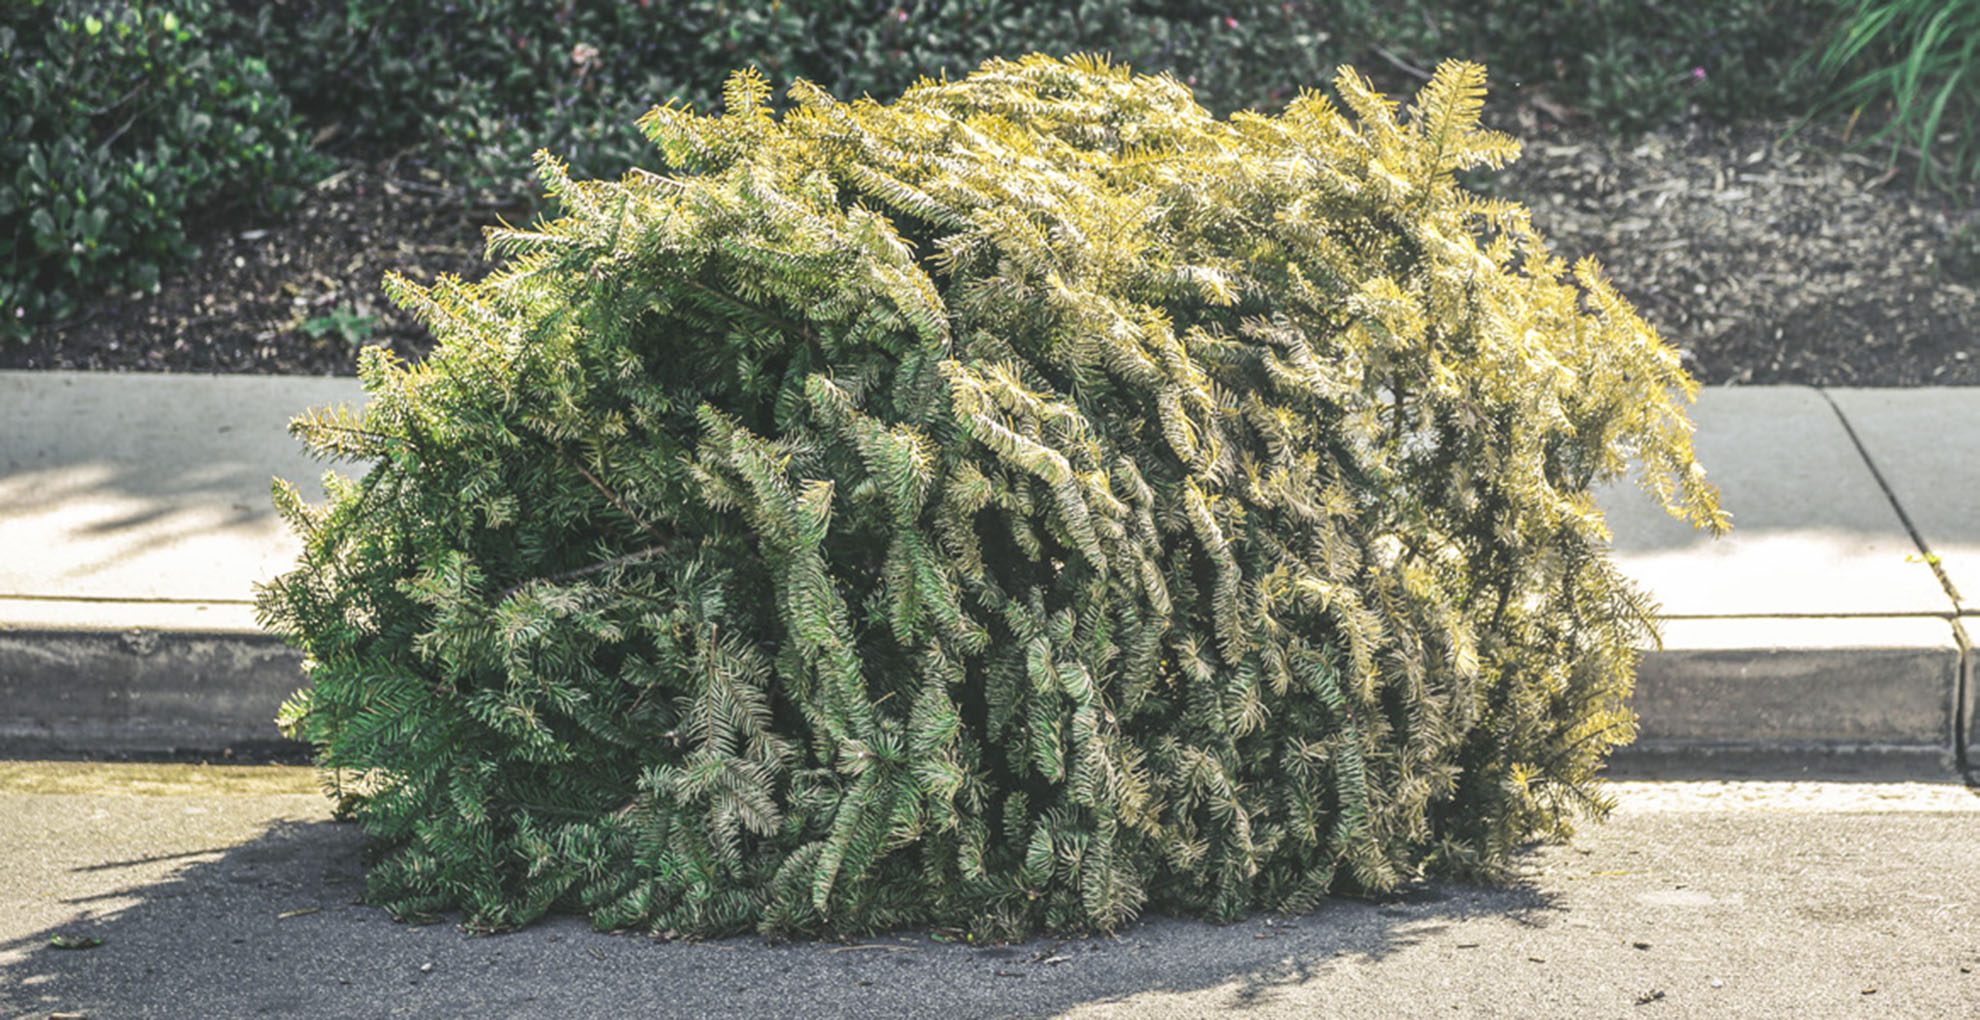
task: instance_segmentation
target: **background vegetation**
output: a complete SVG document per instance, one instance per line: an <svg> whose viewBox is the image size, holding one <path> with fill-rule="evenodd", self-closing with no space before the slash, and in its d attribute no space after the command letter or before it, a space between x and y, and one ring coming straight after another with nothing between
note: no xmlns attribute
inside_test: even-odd
<svg viewBox="0 0 1980 1020"><path fill-rule="evenodd" d="M210 32L217 11L207 0L178 0L165 4L86 4L33 1L0 5L0 53L7 73L0 84L0 300L9 333L22 333L35 322L67 317L97 292L153 288L163 267L193 251L190 235L198 219L276 212L295 199L297 183L328 162L311 154L287 98L258 55Z"/></svg>
<svg viewBox="0 0 1980 1020"><path fill-rule="evenodd" d="M1857 0L1823 48L1813 58L1821 79L1842 82L1816 109L1848 109L1853 124L1867 109L1881 126L1868 135L1871 143L1888 141L1892 164L1908 148L1918 159L1919 180L1948 178L1970 180L1980 175L1980 141L1976 141L1976 120L1980 120L1980 67L1975 64L1976 48L1980 48L1980 3L1973 0Z"/></svg>
<svg viewBox="0 0 1980 1020"><path fill-rule="evenodd" d="M560 153L580 176L610 177L651 155L632 122L668 99L708 108L730 70L753 65L779 86L803 77L842 97L891 98L922 75L960 77L994 54L1103 52L1141 72L1170 71L1216 114L1250 106L1270 113L1350 61L1391 92L1411 91L1438 61L1455 56L1485 63L1502 95L1516 90L1625 132L1692 116L1726 120L1816 109L1866 118L1861 137L1935 154L1962 177L1973 172L1974 0L1729 0L1711 5L1639 0L1292 0L1088 0L1050 5L984 0L18 0L0 7L0 102L8 128L0 134L0 338L70 316L92 297L154 286L162 268L191 251L204 227L277 214L334 159L389 159L412 165L441 197L527 215L538 201L526 167L538 147Z"/></svg>

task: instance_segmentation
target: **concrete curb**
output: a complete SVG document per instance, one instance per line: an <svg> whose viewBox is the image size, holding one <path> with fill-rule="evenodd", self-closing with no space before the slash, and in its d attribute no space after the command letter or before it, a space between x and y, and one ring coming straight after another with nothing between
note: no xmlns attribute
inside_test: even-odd
<svg viewBox="0 0 1980 1020"><path fill-rule="evenodd" d="M95 622L65 624L44 603L31 615L16 605L0 605L14 612L0 618L0 705L0 751L13 754L82 753L113 754L147 753L296 752L301 746L281 739L272 722L281 705L302 683L301 654L277 638L251 629L224 626L239 607L157 606L94 607ZM191 626L201 608L213 608L216 627Z"/></svg>
<svg viewBox="0 0 1980 1020"><path fill-rule="evenodd" d="M1962 650L1962 666L1955 722L1955 747L1960 766L1970 775L1980 779L1980 663L1976 663L1975 635L1980 635L1980 617L1961 616L1953 621L1954 632Z"/></svg>
<svg viewBox="0 0 1980 1020"><path fill-rule="evenodd" d="M1941 759L1948 768L1956 762L1961 688L1966 656L1951 620L1932 617L1723 619L1664 621L1664 649L1645 655L1632 704L1641 717L1639 743L1648 748L1717 748L1798 747L1813 750L1874 751Z"/></svg>
<svg viewBox="0 0 1980 1020"><path fill-rule="evenodd" d="M1898 775L1944 776L1960 768L1959 745L1977 711L1971 686L1972 655L1954 621L1936 617L1665 620L1665 647L1644 652L1632 704L1639 715L1639 739L1621 753L1639 759L1747 760L1757 756L1806 760L1840 756ZM85 604L0 600L0 756L47 754L209 754L230 749L295 754L302 746L282 740L272 721L282 702L302 685L301 653L244 622L249 608L238 605Z"/></svg>

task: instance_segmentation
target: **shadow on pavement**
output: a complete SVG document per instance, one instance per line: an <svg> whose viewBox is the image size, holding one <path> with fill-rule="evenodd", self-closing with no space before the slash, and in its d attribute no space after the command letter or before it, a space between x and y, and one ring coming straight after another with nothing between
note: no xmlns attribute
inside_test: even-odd
<svg viewBox="0 0 1980 1020"><path fill-rule="evenodd" d="M0 560L0 594L52 597L237 600L248 596L246 583L286 569L294 548L268 497L271 476L290 478L315 502L323 498L317 481L329 465L313 461L285 431L289 418L315 405L363 399L354 379L0 372L0 547L11 546L21 554ZM348 465L341 473L363 473Z"/></svg>
<svg viewBox="0 0 1980 1020"><path fill-rule="evenodd" d="M505 937L473 937L448 924L420 927L394 923L383 911L352 902L362 886L358 827L321 820L277 820L243 842L206 850L79 854L77 846L40 848L68 863L45 873L44 918L69 918L0 942L0 1000L6 1016L171 1017L605 1016L842 1017L1046 1017L1086 1004L1115 1002L1146 991L1193 991L1230 985L1222 1008L1266 1007L1295 987L1340 968L1372 965L1469 917L1486 915L1545 925L1557 908L1531 886L1493 888L1438 882L1385 902L1336 899L1309 916L1291 919L1255 917L1228 927L1158 916L1110 937L970 947L907 931L837 943L769 943L753 936L697 944L595 933L579 917L559 916ZM102 939L95 948L57 949L54 940Z"/></svg>

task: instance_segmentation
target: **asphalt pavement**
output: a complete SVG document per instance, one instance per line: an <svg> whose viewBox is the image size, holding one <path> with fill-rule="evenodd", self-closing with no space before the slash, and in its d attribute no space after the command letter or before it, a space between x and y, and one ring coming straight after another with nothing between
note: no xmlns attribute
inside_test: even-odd
<svg viewBox="0 0 1980 1020"><path fill-rule="evenodd" d="M1621 807L1607 823L1588 825L1567 845L1536 848L1522 858L1519 880L1503 887L1432 881L1384 901L1335 899L1305 917L1256 916L1228 926L1167 917L1145 918L1114 936L977 946L916 930L834 942L737 939L691 942L592 932L580 918L559 917L501 937L468 935L451 922L412 927L360 903L362 833L332 818L307 769L278 767L0 762L0 1014L10 1018L359 1017L1091 1018L1248 1017L1887 1017L1973 1019L1980 1009L1980 799L1957 782L1635 779L1614 784Z"/></svg>

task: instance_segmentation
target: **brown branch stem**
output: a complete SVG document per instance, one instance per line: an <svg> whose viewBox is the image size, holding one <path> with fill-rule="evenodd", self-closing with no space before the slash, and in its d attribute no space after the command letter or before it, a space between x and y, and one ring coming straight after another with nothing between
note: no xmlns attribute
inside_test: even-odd
<svg viewBox="0 0 1980 1020"><path fill-rule="evenodd" d="M580 461L572 457L562 447L557 446L558 453L574 466L596 490L644 531L664 544L667 538L636 512L613 490L601 480Z"/></svg>
<svg viewBox="0 0 1980 1020"><path fill-rule="evenodd" d="M1432 73L1406 60L1384 47L1377 45L1372 47L1375 53L1396 68L1419 79L1427 81L1433 77Z"/></svg>
<svg viewBox="0 0 1980 1020"><path fill-rule="evenodd" d="M820 342L820 338L808 324L792 320L773 311L744 302L696 280L687 280L687 286L709 296L716 301L755 312L773 321L779 326L812 342Z"/></svg>
<svg viewBox="0 0 1980 1020"><path fill-rule="evenodd" d="M558 583L589 576L649 559L667 552L671 546L662 543L581 567L523 581L504 589L494 601L498 605L523 588L537 582Z"/></svg>

